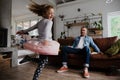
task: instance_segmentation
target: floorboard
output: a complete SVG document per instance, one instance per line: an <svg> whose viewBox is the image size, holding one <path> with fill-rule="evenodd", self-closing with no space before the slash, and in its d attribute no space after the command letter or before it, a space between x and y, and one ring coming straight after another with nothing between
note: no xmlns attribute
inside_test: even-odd
<svg viewBox="0 0 120 80"><path fill-rule="evenodd" d="M10 68L10 59L2 59L1 55L0 58L0 80L32 80L33 74L37 65L34 63L29 63L21 65L18 65L20 66L14 68ZM47 65L43 70L43 71L39 79L40 80L87 80L85 79L80 75L80 70L76 69L71 69L67 72L63 73L56 73L56 71L58 68L59 67L50 66L52 65ZM106 76L103 72L97 71L90 71L90 74L91 76L88 80L120 80L120 77L118 76Z"/></svg>

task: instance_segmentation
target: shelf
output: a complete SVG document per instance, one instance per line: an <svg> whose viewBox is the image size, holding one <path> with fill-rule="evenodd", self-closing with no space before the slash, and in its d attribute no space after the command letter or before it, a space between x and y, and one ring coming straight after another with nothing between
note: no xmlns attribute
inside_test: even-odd
<svg viewBox="0 0 120 80"><path fill-rule="evenodd" d="M102 30L95 28L88 28L89 33L90 32L93 32L95 34L102 34L103 30Z"/></svg>
<svg viewBox="0 0 120 80"><path fill-rule="evenodd" d="M90 36L102 36L102 34L87 34Z"/></svg>
<svg viewBox="0 0 120 80"><path fill-rule="evenodd" d="M103 30L102 23L102 14L100 13L96 14L92 14L79 17L69 18L64 20L64 26L67 27L68 35L69 37L69 29L72 27L80 27L80 29L83 25L84 26L88 28L88 34L90 34L90 35L95 37L99 36L100 37L101 36L102 37L103 32L102 28Z"/></svg>
<svg viewBox="0 0 120 80"><path fill-rule="evenodd" d="M88 30L101 30L97 28L88 28ZM102 31L102 30L101 31Z"/></svg>
<svg viewBox="0 0 120 80"><path fill-rule="evenodd" d="M101 37L102 37L103 31L104 30L100 30L96 28L90 28L89 27L88 32L89 30L88 35L94 38Z"/></svg>
<svg viewBox="0 0 120 80"><path fill-rule="evenodd" d="M70 27L81 26L88 25L90 23L86 22L78 22L80 23L75 23L65 24L66 27Z"/></svg>
<svg viewBox="0 0 120 80"><path fill-rule="evenodd" d="M104 36L101 34L88 34L88 36L91 36L93 38L102 38Z"/></svg>

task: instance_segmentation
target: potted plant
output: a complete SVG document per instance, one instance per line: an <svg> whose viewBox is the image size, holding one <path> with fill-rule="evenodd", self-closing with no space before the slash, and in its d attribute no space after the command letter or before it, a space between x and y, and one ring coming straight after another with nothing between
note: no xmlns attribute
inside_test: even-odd
<svg viewBox="0 0 120 80"><path fill-rule="evenodd" d="M102 21L100 20L98 21L93 22L93 24L95 27L95 29L99 30L103 30L102 23Z"/></svg>
<svg viewBox="0 0 120 80"><path fill-rule="evenodd" d="M61 32L60 38L63 39L67 38L66 37L65 32L64 30L63 32Z"/></svg>
<svg viewBox="0 0 120 80"><path fill-rule="evenodd" d="M98 20L100 21L96 21L92 24L95 26L94 32L95 30L95 34L102 34L103 27L102 26L102 20Z"/></svg>

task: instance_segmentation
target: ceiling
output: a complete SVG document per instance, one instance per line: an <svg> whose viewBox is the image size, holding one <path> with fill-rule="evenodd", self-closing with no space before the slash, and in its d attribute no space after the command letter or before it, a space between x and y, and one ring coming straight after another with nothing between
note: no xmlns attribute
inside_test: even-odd
<svg viewBox="0 0 120 80"><path fill-rule="evenodd" d="M30 0L12 0L12 16L14 17L18 17L24 15L30 14L32 13L28 10L27 6L30 2ZM49 3L55 6L66 3L78 1L91 1L89 0L32 0L38 3L39 4Z"/></svg>
<svg viewBox="0 0 120 80"><path fill-rule="evenodd" d="M30 0L12 0L12 16L15 17L16 17L29 14L32 13L28 10L27 6L30 2ZM34 0L38 3L48 3L48 0Z"/></svg>
<svg viewBox="0 0 120 80"><path fill-rule="evenodd" d="M57 5L69 2L73 1L77 1L75 0L56 0L56 3Z"/></svg>

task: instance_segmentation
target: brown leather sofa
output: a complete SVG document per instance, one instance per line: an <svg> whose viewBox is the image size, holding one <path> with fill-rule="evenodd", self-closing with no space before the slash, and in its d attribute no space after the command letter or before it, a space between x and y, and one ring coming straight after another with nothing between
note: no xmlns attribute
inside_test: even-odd
<svg viewBox="0 0 120 80"><path fill-rule="evenodd" d="M92 39L94 40L94 41L100 49L102 53L98 54L91 54L90 61L90 67L93 68L104 68L117 67L115 68L120 69L120 54L117 54L113 56L109 56L103 53L109 48L110 48L110 46L114 44L118 39L117 36L115 36L113 37L97 38ZM71 64L71 66L82 67L83 63L82 56L80 56L73 54L69 54L68 57L68 63L69 67ZM61 54L60 52L58 56L49 56L49 63L51 64L60 65L62 60L61 57L62 52ZM58 43L59 42L61 46L70 45L72 45L74 39L73 38L69 38L67 39L58 39Z"/></svg>

